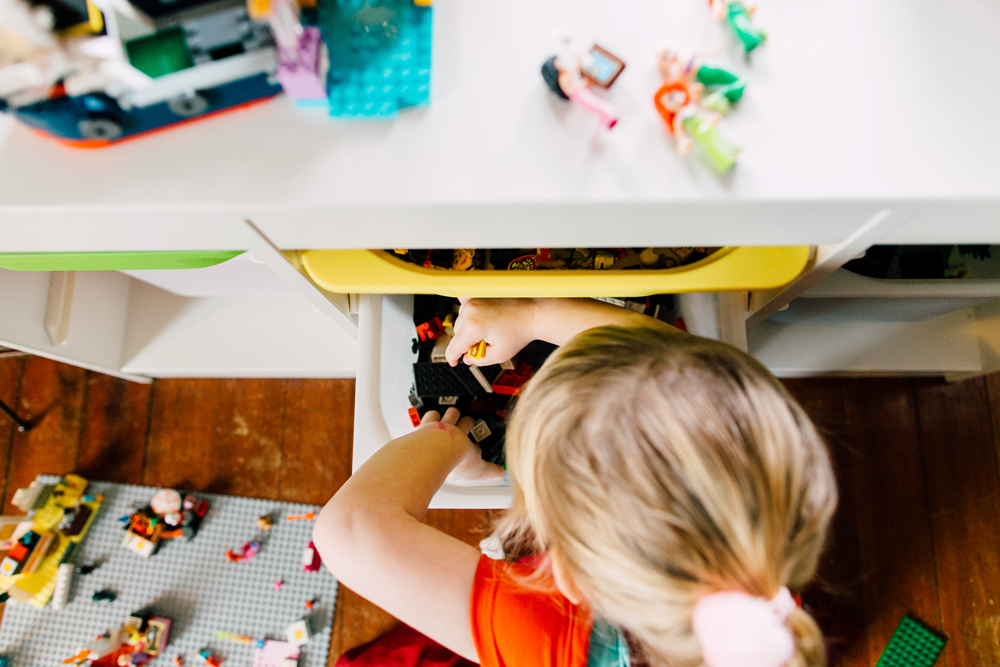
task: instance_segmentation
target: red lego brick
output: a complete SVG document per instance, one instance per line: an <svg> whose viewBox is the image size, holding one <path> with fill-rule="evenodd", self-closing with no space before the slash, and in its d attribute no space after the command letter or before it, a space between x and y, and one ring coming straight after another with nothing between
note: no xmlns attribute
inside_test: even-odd
<svg viewBox="0 0 1000 667"><path fill-rule="evenodd" d="M430 340L436 340L445 332L442 324L440 318L435 317L430 320L421 324L416 327L416 331L419 339L422 342Z"/></svg>
<svg viewBox="0 0 1000 667"><path fill-rule="evenodd" d="M412 407L408 409L408 414L414 427L418 427L421 422L420 416L416 407Z"/></svg>

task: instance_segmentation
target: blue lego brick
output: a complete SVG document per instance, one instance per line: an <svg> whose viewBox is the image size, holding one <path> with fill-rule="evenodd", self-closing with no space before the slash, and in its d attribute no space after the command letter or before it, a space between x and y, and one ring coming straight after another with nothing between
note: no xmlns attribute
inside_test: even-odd
<svg viewBox="0 0 1000 667"><path fill-rule="evenodd" d="M430 100L430 84L432 41L432 8L415 6L412 0L327 0L319 5L318 22L330 53L330 68L328 76L330 115L334 117L375 118L392 118L403 108L428 104Z"/></svg>

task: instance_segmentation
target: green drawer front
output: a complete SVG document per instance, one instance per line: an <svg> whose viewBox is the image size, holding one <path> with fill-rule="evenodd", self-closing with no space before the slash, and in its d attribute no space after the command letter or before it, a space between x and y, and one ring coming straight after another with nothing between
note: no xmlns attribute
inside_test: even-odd
<svg viewBox="0 0 1000 667"><path fill-rule="evenodd" d="M154 251L148 252L23 253L0 253L0 268L22 271L93 271L116 270L172 269L189 269L202 268L219 264L240 255L244 251Z"/></svg>

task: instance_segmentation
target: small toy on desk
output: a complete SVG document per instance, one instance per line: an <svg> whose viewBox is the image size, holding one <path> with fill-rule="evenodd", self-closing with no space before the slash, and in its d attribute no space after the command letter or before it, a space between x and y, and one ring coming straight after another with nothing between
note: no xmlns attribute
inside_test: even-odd
<svg viewBox="0 0 1000 667"><path fill-rule="evenodd" d="M598 62L593 55L581 53L573 44L569 35L561 35L560 40L560 50L558 54L547 59L543 64L541 70L543 79L550 90L562 99L571 101L581 108L597 116L602 126L610 130L618 123L618 115L615 107L589 89L590 82L603 81L609 86L614 82L624 65L622 61L615 59L621 66L615 71L607 66L607 60ZM596 78L585 75L585 71L591 72ZM611 55L605 51L595 46L601 53Z"/></svg>
<svg viewBox="0 0 1000 667"><path fill-rule="evenodd" d="M765 41L766 35L763 30L754 25L752 18L757 8L745 5L741 0L709 0L709 6L716 19L725 22L730 28L739 41L744 51L747 55Z"/></svg>
<svg viewBox="0 0 1000 667"><path fill-rule="evenodd" d="M677 70L676 57L669 51L658 54L660 71L664 79L654 98L654 104L667 126L668 131L674 136L677 153L685 157L695 145L717 173L723 174L732 168L741 149L738 145L725 138L715 127L721 115L704 111L699 105L705 87L696 81L683 70Z"/></svg>
<svg viewBox="0 0 1000 667"><path fill-rule="evenodd" d="M304 549L302 561L303 571L308 572L318 572L322 563L321 557L315 547L314 543L311 540Z"/></svg>
<svg viewBox="0 0 1000 667"><path fill-rule="evenodd" d="M664 81L685 80L689 86L700 85L703 90L699 102L702 107L709 111L725 114L741 99L746 87L746 81L734 73L716 65L707 64L701 55L697 54L685 59L671 49L663 49L657 53L659 71Z"/></svg>
<svg viewBox="0 0 1000 667"><path fill-rule="evenodd" d="M76 475L67 475L54 484L43 484L35 480L26 488L17 490L11 499L14 506L28 514L23 517L3 517L0 521L0 550L6 552L0 563L0 593L17 602L26 602L38 608L44 607L50 600L57 586L60 566L70 560L89 529L103 500L102 496L85 494L89 482Z"/></svg>
<svg viewBox="0 0 1000 667"><path fill-rule="evenodd" d="M126 534L122 544L123 547L146 558L150 557L159 547L163 540L183 537L189 540L196 535L209 508L209 503L192 495L182 495L173 489L161 489L154 494L150 504L136 510L124 520L126 527Z"/></svg>
<svg viewBox="0 0 1000 667"><path fill-rule="evenodd" d="M247 0L247 12L252 19L269 24L277 47L277 64L276 77L285 92L298 104L320 103L325 106L327 95L326 85L329 62L328 48L321 38L320 29L315 26L303 26L299 19L299 5L293 0Z"/></svg>

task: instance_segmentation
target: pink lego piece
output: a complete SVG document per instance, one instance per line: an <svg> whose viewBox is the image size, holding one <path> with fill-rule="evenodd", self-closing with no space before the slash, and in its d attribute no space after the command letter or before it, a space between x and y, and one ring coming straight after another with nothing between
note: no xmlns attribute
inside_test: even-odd
<svg viewBox="0 0 1000 667"><path fill-rule="evenodd" d="M252 667L280 667L285 660L298 660L300 653L299 647L283 641L266 640L263 647L255 649L253 653Z"/></svg>
<svg viewBox="0 0 1000 667"><path fill-rule="evenodd" d="M324 52L325 46L322 41L319 28L312 26L305 26L301 35L297 54L280 53L277 74L279 82L286 93L295 100L318 100L327 99L326 78L328 63Z"/></svg>
<svg viewBox="0 0 1000 667"><path fill-rule="evenodd" d="M310 541L304 550L303 555L303 571L310 572L314 572L319 571L322 562L321 558L312 541Z"/></svg>
<svg viewBox="0 0 1000 667"><path fill-rule="evenodd" d="M280 591L284 584L284 580L278 580L274 582L273 586L276 591Z"/></svg>

